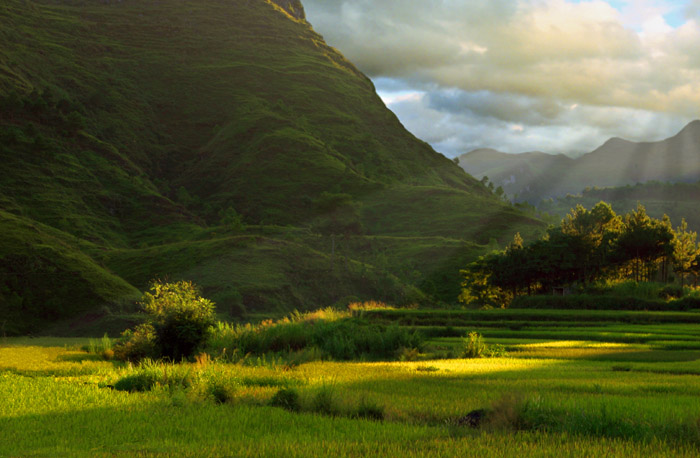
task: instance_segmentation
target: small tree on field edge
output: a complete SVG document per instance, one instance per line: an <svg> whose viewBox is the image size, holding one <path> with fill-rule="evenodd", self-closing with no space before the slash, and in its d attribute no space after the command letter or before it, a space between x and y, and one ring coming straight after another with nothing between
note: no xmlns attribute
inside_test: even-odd
<svg viewBox="0 0 700 458"><path fill-rule="evenodd" d="M141 300L141 305L148 316L148 320L155 330L156 346L161 356L175 361L192 356L207 339L210 326L214 325L214 303L200 296L199 289L190 281L180 281L173 283L166 283L159 281L154 281L151 286L150 291L145 293Z"/></svg>

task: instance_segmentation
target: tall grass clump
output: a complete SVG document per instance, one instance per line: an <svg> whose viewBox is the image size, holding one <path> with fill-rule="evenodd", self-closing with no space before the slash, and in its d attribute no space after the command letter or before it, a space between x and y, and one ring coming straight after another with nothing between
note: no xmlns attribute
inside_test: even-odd
<svg viewBox="0 0 700 458"><path fill-rule="evenodd" d="M288 354L304 352L336 360L349 360L363 357L379 359L392 359L400 348L416 348L422 345L422 336L415 332L410 332L398 326L386 326L366 323L350 317L348 313L325 309L320 311L303 314L297 313L276 322L267 321L257 325L250 324L242 325L219 323L212 328L212 333L207 344L208 351L230 361L240 360L247 355L263 355L271 353L284 353Z"/></svg>
<svg viewBox="0 0 700 458"><path fill-rule="evenodd" d="M87 346L83 349L89 353L99 355L106 359L111 359L114 357L114 353L113 349L114 345L114 341L105 333L101 339L89 339Z"/></svg>
<svg viewBox="0 0 700 458"><path fill-rule="evenodd" d="M222 404L231 402L234 400L236 392L240 386L240 381L227 375L213 368L200 373L196 381L196 385L203 397L213 400L216 404Z"/></svg>
<svg viewBox="0 0 700 458"><path fill-rule="evenodd" d="M483 356L486 349L486 345L483 341L481 335L476 332L469 332L467 336L463 340L463 347L461 356L464 358L479 358Z"/></svg>
<svg viewBox="0 0 700 458"><path fill-rule="evenodd" d="M494 345L487 345L483 340L482 336L476 332L472 331L467 336L463 338L461 357L464 358L499 357L508 356L504 346L498 344Z"/></svg>
<svg viewBox="0 0 700 458"><path fill-rule="evenodd" d="M190 367L153 361L154 360L146 359L124 376L119 379L114 385L114 389L119 391L140 392L149 391L158 386L171 389L178 388L187 388L191 386L193 382L193 375Z"/></svg>
<svg viewBox="0 0 700 458"><path fill-rule="evenodd" d="M323 384L314 395L311 402L312 411L325 415L330 415L332 416L340 414L340 408L338 404L336 390L334 385Z"/></svg>

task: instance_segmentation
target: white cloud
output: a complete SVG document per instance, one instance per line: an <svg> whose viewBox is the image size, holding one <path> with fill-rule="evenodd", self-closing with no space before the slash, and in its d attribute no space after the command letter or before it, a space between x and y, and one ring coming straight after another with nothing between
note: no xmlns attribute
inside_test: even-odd
<svg viewBox="0 0 700 458"><path fill-rule="evenodd" d="M554 154L561 153L576 155L591 151L612 137L617 136L636 141L661 140L679 131L688 121L682 117L627 108L584 105L560 105L546 106L538 98L482 92L470 93L461 91L436 89L423 92L420 97L405 98L389 105L410 131L430 143L438 150L449 156L456 156L473 149L487 147L510 153L530 151L541 151Z"/></svg>
<svg viewBox="0 0 700 458"><path fill-rule="evenodd" d="M700 18L700 0L691 0L686 7L685 11L686 17L692 19L696 18Z"/></svg>
<svg viewBox="0 0 700 458"><path fill-rule="evenodd" d="M640 0L617 1L614 5L602 0L571 2L554 0L305 0L307 13L313 26L372 78L402 83L404 93L384 98L413 132L430 142L417 128L434 122L436 143L450 150L467 146L466 135L474 135L475 143L480 132L461 122L483 126L483 141L493 131L525 141L523 133L511 130L511 126L522 125L534 147L534 139L543 141L542 150L579 151L599 141L601 135L621 136L627 132L637 139L642 134L639 128L625 128L630 122L640 123L653 138L661 126L671 130L697 117L700 110L700 6L700 1ZM683 10L687 17L685 24L674 29L665 18L668 14ZM515 152L527 149L504 139L504 146ZM602 118L611 123L609 128L599 125ZM421 97L401 98L419 92Z"/></svg>

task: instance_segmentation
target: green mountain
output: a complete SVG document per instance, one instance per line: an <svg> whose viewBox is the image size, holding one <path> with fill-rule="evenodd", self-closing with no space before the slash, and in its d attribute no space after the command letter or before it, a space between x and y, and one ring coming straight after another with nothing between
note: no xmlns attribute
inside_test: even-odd
<svg viewBox="0 0 700 458"><path fill-rule="evenodd" d="M0 332L24 332L90 311L120 309L113 304L128 303L153 277L191 278L229 314L269 313L372 298L396 302L454 301L459 285L458 266L518 231L529 237L542 231L542 223L499 201L487 188L405 130L376 94L371 81L313 31L298 0L187 0L86 2L81 0L5 0L0 8L0 105L0 232L7 235L0 245L0 315L9 317Z"/></svg>

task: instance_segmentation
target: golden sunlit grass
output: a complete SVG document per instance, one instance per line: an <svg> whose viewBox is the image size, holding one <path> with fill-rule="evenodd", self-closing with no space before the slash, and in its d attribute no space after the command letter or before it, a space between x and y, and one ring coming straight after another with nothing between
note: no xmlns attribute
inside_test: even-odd
<svg viewBox="0 0 700 458"><path fill-rule="evenodd" d="M545 341L547 342L530 343L519 345L519 347L524 349L531 348L596 348L600 349L604 348L606 349L611 348L615 349L630 348L630 344L585 341Z"/></svg>
<svg viewBox="0 0 700 458"><path fill-rule="evenodd" d="M362 302L353 302L349 304L347 308L352 312L356 312L374 310L395 310L396 308L380 301L366 301Z"/></svg>
<svg viewBox="0 0 700 458"><path fill-rule="evenodd" d="M510 456L515 449L530 456L693 456L700 444L698 399L700 388L700 352L692 350L661 351L649 344L563 339L547 341L512 337L488 339L507 346L508 357L472 359L440 359L400 362L343 362L319 361L290 365L273 358L247 358L234 365L202 353L193 363L169 364L149 362L137 366L102 360L79 349L86 341L64 340L31 341L10 338L0 350L0 390L11 400L0 405L0 432L21 436L21 440L0 444L0 455L68 455L72 456L174 454L256 455L323 456L403 455L408 456ZM494 411L490 425L480 432L457 426L457 420L476 408ZM284 323L304 322L316 325L321 321L346 318L350 312L327 310L289 316ZM298 393L299 413L267 407L281 389ZM691 331L686 324L649 325L647 335L669 334L683 339ZM153 381L143 393L113 390L122 380L141 376ZM368 409L384 421L355 419ZM459 338L435 338L430 345L446 344ZM644 332L644 325L630 325L630 330Z"/></svg>
<svg viewBox="0 0 700 458"><path fill-rule="evenodd" d="M13 345L0 347L0 371L9 371L29 375L73 376L106 373L114 369L114 364L104 360L97 355L88 354L74 347L60 347L26 346Z"/></svg>

